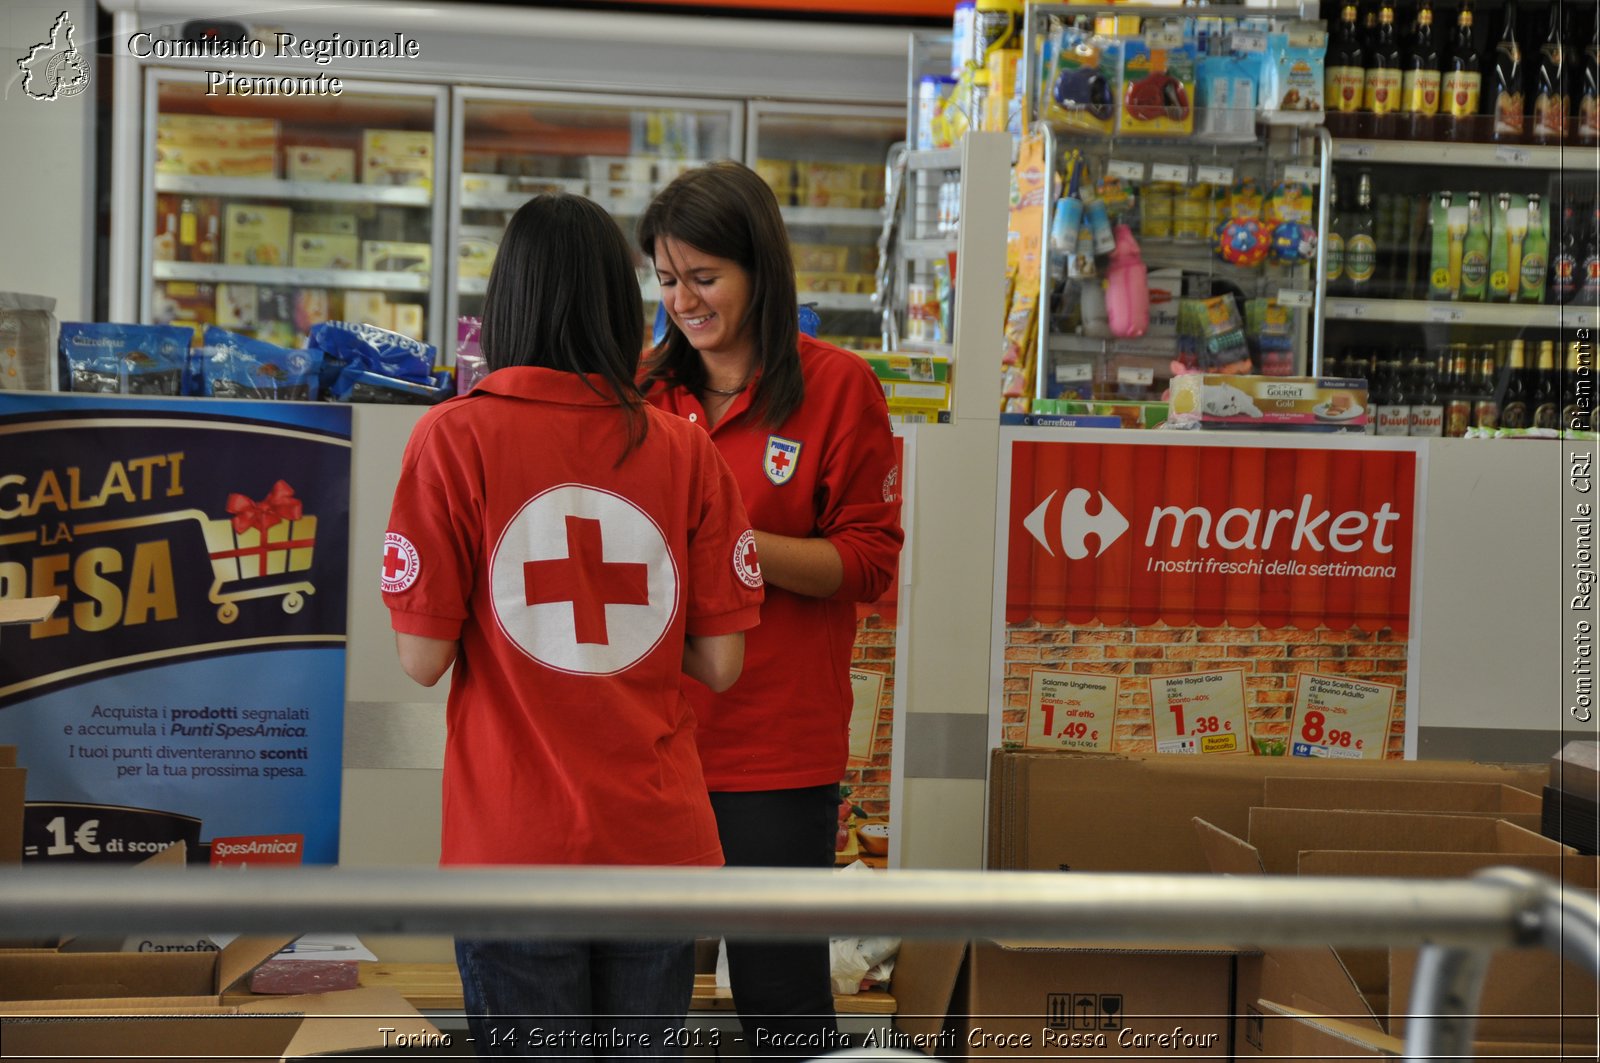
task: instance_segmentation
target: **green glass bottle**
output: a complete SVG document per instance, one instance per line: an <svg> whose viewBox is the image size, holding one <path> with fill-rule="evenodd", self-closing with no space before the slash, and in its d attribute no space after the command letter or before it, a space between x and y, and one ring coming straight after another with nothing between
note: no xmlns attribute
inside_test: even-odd
<svg viewBox="0 0 1600 1063"><path fill-rule="evenodd" d="M1481 208L1481 198L1479 192L1470 192L1468 198L1468 225L1463 244L1459 297L1460 301L1481 302L1485 299L1489 269L1489 242Z"/></svg>
<svg viewBox="0 0 1600 1063"><path fill-rule="evenodd" d="M1548 258L1548 238L1544 221L1540 211L1540 195L1530 194L1527 201L1528 227L1522 243L1517 302L1542 304L1546 286Z"/></svg>

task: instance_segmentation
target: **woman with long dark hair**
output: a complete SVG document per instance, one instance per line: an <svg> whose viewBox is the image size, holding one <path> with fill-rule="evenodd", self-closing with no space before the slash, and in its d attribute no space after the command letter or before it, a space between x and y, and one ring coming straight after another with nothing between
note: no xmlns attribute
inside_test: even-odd
<svg viewBox="0 0 1600 1063"><path fill-rule="evenodd" d="M586 198L539 196L518 211L506 231L488 285L480 340L490 372L471 392L425 413L407 445L386 538L383 589L404 671L430 687L454 664L447 709L441 862L445 865L720 865L722 856L694 741L694 716L683 692L685 674L712 690L726 689L740 673L745 630L756 624L763 587L749 524L731 475L702 430L645 405L635 383L643 337L642 306L630 249L612 217ZM481 1054L669 1056L679 1054L663 1033L681 1027L693 990L693 941L462 940L455 947L474 1044Z"/></svg>
<svg viewBox="0 0 1600 1063"><path fill-rule="evenodd" d="M840 782L845 772L852 696L849 669L856 628L855 603L876 600L890 587L902 539L898 478L887 408L877 379L861 357L799 333L794 266L783 220L774 193L751 169L730 161L684 172L657 196L639 222L639 244L654 263L669 324L665 337L646 359L646 399L702 428L728 462L751 517L767 586L760 626L748 634L743 674L728 690L690 689L699 718L698 744L727 863L731 866L833 867ZM827 940L797 943L727 942L731 988L750 1045L760 1053L782 1052L785 1044L828 1045L835 1028Z"/></svg>

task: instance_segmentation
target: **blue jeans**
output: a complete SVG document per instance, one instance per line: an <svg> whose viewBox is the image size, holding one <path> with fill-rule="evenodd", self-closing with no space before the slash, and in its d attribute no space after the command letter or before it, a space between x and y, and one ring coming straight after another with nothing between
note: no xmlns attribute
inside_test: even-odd
<svg viewBox="0 0 1600 1063"><path fill-rule="evenodd" d="M679 1059L682 1055L684 1021L693 992L694 948L693 941L457 940L456 949L470 1036L477 1055L575 1059L618 1058Z"/></svg>

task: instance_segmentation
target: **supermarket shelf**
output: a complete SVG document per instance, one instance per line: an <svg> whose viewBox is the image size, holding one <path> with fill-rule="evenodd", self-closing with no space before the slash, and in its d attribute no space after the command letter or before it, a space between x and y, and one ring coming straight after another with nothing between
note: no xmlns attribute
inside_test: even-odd
<svg viewBox="0 0 1600 1063"><path fill-rule="evenodd" d="M812 304L819 310L854 311L870 311L875 309L874 295L870 293L864 294L824 292L802 292L798 293L800 304Z"/></svg>
<svg viewBox="0 0 1600 1063"><path fill-rule="evenodd" d="M459 235L463 237L474 237L492 240L497 242L504 236L506 226L502 225L485 225L463 224L459 227Z"/></svg>
<svg viewBox="0 0 1600 1063"><path fill-rule="evenodd" d="M1378 164L1416 164L1556 170L1567 169L1594 171L1596 156L1593 147L1477 144L1464 144L1428 141L1340 139L1334 141L1333 155L1334 161L1357 161Z"/></svg>
<svg viewBox="0 0 1600 1063"><path fill-rule="evenodd" d="M302 182L263 178L209 177L158 173L154 178L154 185L157 192L237 198L266 198L424 207L433 203L432 189L412 186L399 187L350 183Z"/></svg>
<svg viewBox="0 0 1600 1063"><path fill-rule="evenodd" d="M1387 300L1332 298L1325 301L1326 317L1330 320L1359 320L1396 323L1435 323L1501 327L1509 329L1543 328L1551 329L1595 327L1597 314L1591 307L1491 303L1462 303L1413 300Z"/></svg>
<svg viewBox="0 0 1600 1063"><path fill-rule="evenodd" d="M1176 354L1178 342L1176 336L1158 336L1123 339L1095 337L1075 334L1060 334L1049 337L1048 348L1052 353L1119 354L1171 357Z"/></svg>
<svg viewBox="0 0 1600 1063"><path fill-rule="evenodd" d="M426 293L430 288L429 274L382 271L342 270L156 261L152 263L152 277L158 281L169 280L220 283L243 283L306 287L321 287Z"/></svg>
<svg viewBox="0 0 1600 1063"><path fill-rule="evenodd" d="M1203 17L1230 18L1247 18L1271 15L1296 15L1303 18L1316 18L1319 5L1315 0L1248 0L1242 3L1226 3L1207 6ZM1116 4L1116 14L1143 17L1183 17L1194 15L1189 8L1177 4L1147 3ZM1069 16L1078 12L1076 6L1064 3L1044 3L1035 5L1041 13Z"/></svg>
<svg viewBox="0 0 1600 1063"><path fill-rule="evenodd" d="M457 288L459 294L466 295L481 296L486 294L487 284L487 278L459 278Z"/></svg>
<svg viewBox="0 0 1600 1063"><path fill-rule="evenodd" d="M912 352L947 357L951 357L955 354L953 344L940 342L901 338L897 349L899 353Z"/></svg>
<svg viewBox="0 0 1600 1063"><path fill-rule="evenodd" d="M901 249L905 258L922 260L940 258L957 251L957 238L953 236L918 239L909 239L902 241Z"/></svg>
<svg viewBox="0 0 1600 1063"><path fill-rule="evenodd" d="M946 148L917 150L908 152L906 156L906 165L909 170L938 170L959 169L962 162L962 149L958 146Z"/></svg>
<svg viewBox="0 0 1600 1063"><path fill-rule="evenodd" d="M785 222L790 225L830 226L880 229L883 224L883 211L875 208L838 208L786 206L780 208Z"/></svg>

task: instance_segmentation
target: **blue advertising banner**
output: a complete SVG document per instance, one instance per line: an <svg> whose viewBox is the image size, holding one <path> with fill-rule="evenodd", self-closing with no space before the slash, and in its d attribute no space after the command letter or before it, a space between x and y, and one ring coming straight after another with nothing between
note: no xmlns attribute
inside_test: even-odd
<svg viewBox="0 0 1600 1063"><path fill-rule="evenodd" d="M24 860L132 861L181 839L194 859L216 863L337 862L345 671L351 424L348 406L0 393L0 598L59 595L63 601L45 623L6 628L0 636L0 743L18 746L18 764L28 770Z"/></svg>

